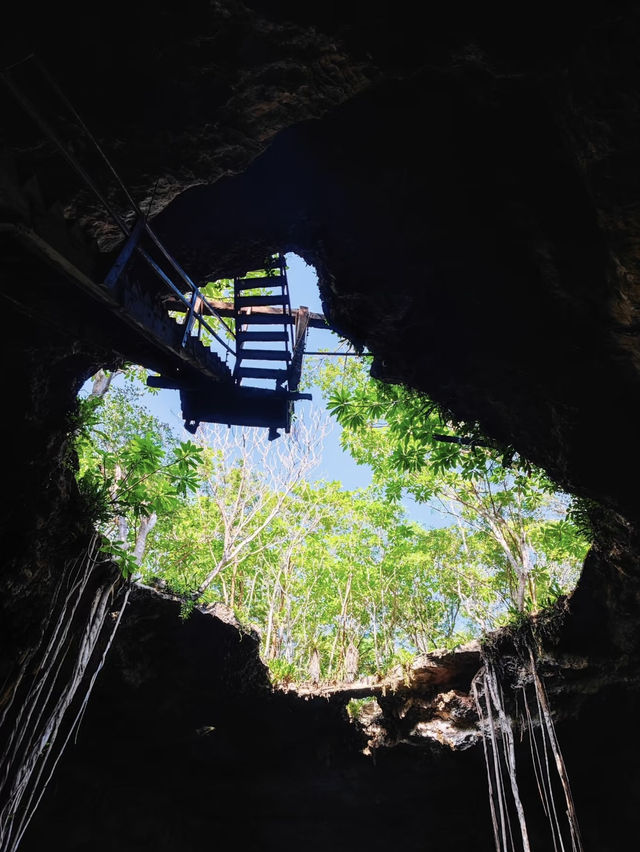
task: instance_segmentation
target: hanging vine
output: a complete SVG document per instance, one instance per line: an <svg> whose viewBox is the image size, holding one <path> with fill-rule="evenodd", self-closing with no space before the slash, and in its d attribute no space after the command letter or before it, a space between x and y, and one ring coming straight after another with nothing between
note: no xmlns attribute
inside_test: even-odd
<svg viewBox="0 0 640 852"><path fill-rule="evenodd" d="M4 694L0 725L0 741L3 745L0 761L0 852L15 852L70 738L78 726L95 682L117 629L129 595L129 587L111 562L106 562L100 550L101 538L94 534L84 554L66 566L52 598L48 616L42 627L39 643L25 654L12 679L12 685Z"/></svg>
<svg viewBox="0 0 640 852"><path fill-rule="evenodd" d="M527 733L535 779L543 810L549 826L554 852L583 852L578 821L566 767L556 733L543 681L539 674L533 639L529 636L524 641L519 662L519 677L513 685L515 711L512 719L507 713L504 696L495 660L486 652L483 656L483 666L472 681L472 690L483 736L483 745L488 784L489 802L496 852L530 852L531 848L524 807L518 785L514 728Z"/></svg>

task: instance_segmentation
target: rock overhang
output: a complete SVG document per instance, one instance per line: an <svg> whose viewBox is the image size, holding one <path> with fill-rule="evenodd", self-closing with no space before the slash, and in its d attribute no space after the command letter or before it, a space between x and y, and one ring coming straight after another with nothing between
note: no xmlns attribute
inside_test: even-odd
<svg viewBox="0 0 640 852"><path fill-rule="evenodd" d="M550 27L541 18L526 37L488 15L460 24L442 14L427 39L408 30L395 14L371 12L362 27L347 11L343 21L333 8L266 3L201 5L176 28L179 12L170 11L151 33L119 29L103 41L103 64L90 55L97 34L88 25L81 56L58 51L62 65L51 64L142 199L150 199L160 177L154 203L157 226L182 260L204 276L240 272L271 247L293 249L318 267L327 311L336 327L375 353L380 374L421 388L546 468L558 482L621 513L606 514L558 644L553 642L547 662L560 712L586 721L568 732L576 755L580 732L600 742L599 765L607 742L588 728L609 699L630 713L635 699L638 600L636 524L639 504L635 485L638 375L637 311L637 71L633 68L637 15L615 16L603 7ZM58 195L107 249L111 235L86 199L68 191L68 176L55 168L47 151L20 151L20 169L41 168L52 200ZM85 340L65 364L64 340L56 340L62 368L30 385L41 407L57 393L60 419L78 374L98 357ZM119 44L133 45L141 46L118 64L113 59ZM611 754L624 765L624 747L616 740ZM321 761L335 760L335 750L327 747Z"/></svg>

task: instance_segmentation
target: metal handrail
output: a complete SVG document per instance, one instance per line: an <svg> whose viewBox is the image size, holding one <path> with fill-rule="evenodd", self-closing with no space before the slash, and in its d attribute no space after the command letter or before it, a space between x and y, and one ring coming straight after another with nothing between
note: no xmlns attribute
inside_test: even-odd
<svg viewBox="0 0 640 852"><path fill-rule="evenodd" d="M185 298L182 292L171 280L161 268L149 255L145 250L140 248L139 252L153 270L170 288L181 302L189 309L191 305L190 299ZM196 314L198 321L208 332L212 334L225 349L236 358L236 351L233 349L221 338L217 334L200 314ZM228 329L226 323L222 324Z"/></svg>
<svg viewBox="0 0 640 852"><path fill-rule="evenodd" d="M224 322L222 318L208 302L206 297L172 256L168 252L148 223L145 223L145 231L178 275L191 291L198 297L202 299L203 303L213 316L215 316L228 331L235 340L235 334Z"/></svg>
<svg viewBox="0 0 640 852"><path fill-rule="evenodd" d="M204 298L198 288L174 258L168 252L148 223L141 209L131 194L128 188L111 162L95 137L73 105L61 89L55 80L37 56L33 55L33 60L52 88L72 114L87 137L91 142L125 195L129 203L139 218L145 218L145 229L152 241L161 252L174 270L193 292L198 297ZM226 326L221 318L213 309L209 308L222 324ZM230 332L234 338L234 333Z"/></svg>
<svg viewBox="0 0 640 852"><path fill-rule="evenodd" d="M288 279L286 272L286 263L283 254L279 252L278 254L280 269L280 273L284 278L286 287L282 288L286 291L287 299L286 311L291 318L292 313ZM288 333L291 346L291 358L287 360L288 368L289 370L295 349L296 343L294 332L293 325L289 323L288 328L286 325L284 330Z"/></svg>
<svg viewBox="0 0 640 852"><path fill-rule="evenodd" d="M41 62L34 54L30 56L51 87L76 119L82 130L93 145L123 192L136 215L144 220L144 230L158 250L194 296L190 304L169 277L144 249L137 245L136 250L151 268L190 309L189 317L203 327L231 354L237 358L236 352L211 328L202 315L202 307L211 313L235 340L235 335L184 270L170 254L147 222L144 214L95 138L77 111ZM6 86L34 121L59 150L64 158L96 196L108 214L127 238L131 235L131 230L110 203L81 164L68 150L49 123L43 118L29 99L10 78L7 70L0 75ZM193 306L199 298L202 306L200 312L193 312Z"/></svg>

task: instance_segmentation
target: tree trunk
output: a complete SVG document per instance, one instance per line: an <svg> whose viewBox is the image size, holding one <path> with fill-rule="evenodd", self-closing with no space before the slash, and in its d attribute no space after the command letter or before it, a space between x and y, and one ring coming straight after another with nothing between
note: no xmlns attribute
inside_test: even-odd
<svg viewBox="0 0 640 852"><path fill-rule="evenodd" d="M146 517L142 517L137 535L133 552L133 556L139 567L141 564L145 549L148 535L155 526L158 520L156 512Z"/></svg>
<svg viewBox="0 0 640 852"><path fill-rule="evenodd" d="M95 375L93 378L92 389L89 395L89 399L102 399L108 391L114 378L121 371L117 370L109 373L101 369Z"/></svg>

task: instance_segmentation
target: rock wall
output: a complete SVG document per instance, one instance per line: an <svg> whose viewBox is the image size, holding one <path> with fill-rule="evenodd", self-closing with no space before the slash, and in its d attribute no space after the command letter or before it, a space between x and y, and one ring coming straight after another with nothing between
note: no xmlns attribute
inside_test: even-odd
<svg viewBox="0 0 640 852"><path fill-rule="evenodd" d="M417 661L413 670L389 683L368 688L383 710L355 724L345 712L349 696L365 694L367 688L357 684L324 695L271 692L254 636L197 609L186 623L180 620L178 603L147 589L136 589L75 743L71 744L21 848L35 851L46 845L71 850L197 850L207 843L232 844L246 850L349 849L383 850L400 843L425 850L494 850L484 760L468 685L479 664L477 649ZM573 789L586 849L620 850L638 826L637 805L640 782L636 750L629 736L639 707L637 686L603 648L580 658L556 639L541 663ZM552 850L551 837L536 788L527 736L517 743L518 782L525 805L532 849ZM515 673L513 640L503 636L502 657L507 685Z"/></svg>
<svg viewBox="0 0 640 852"><path fill-rule="evenodd" d="M560 724L588 848L619 850L636 830L640 786L634 745L626 735L637 715L638 649L638 321L638 13L632 6L495 11L481 8L465 17L455 7L433 9L425 25L412 4L300 4L271 0L126 5L119 0L107 6L40 7L27 2L16 9L17 23L2 33L3 67L35 50L77 107L169 246L194 276L231 275L252 266L270 249L295 250L318 268L326 312L337 329L375 353L376 374L418 387L545 468L561 485L593 500L598 537L561 630L546 641L542 662ZM182 626L172 603L139 593L88 712L77 749L67 754L27 843L36 849L55 838L61 848L196 848L214 837L250 848L381 848L400 839L435 848L491 848L491 837L479 750L418 749L402 731L372 758L361 754L367 740L343 715L344 696L325 700L270 695L250 640L202 615ZM121 360L125 342L101 340L101 318L67 312L56 326L34 295L25 321L24 297L53 284L48 272L19 266L3 242L5 391L11 414L3 423L5 491L12 496L3 531L1 682L11 685L18 663L36 645L57 579L90 538L91 526L75 491L69 443L74 394L94 368ZM31 222L53 206L91 242L80 253L95 272L108 268L119 239L107 217L4 93L0 177L2 220ZM11 71L44 110L59 110L28 61ZM74 118L65 112L64 131L78 153L105 179ZM36 174L40 196L25 207L6 191L10 171L22 187ZM109 199L125 218L132 214L114 186ZM536 819L537 850L548 846L543 822Z"/></svg>

